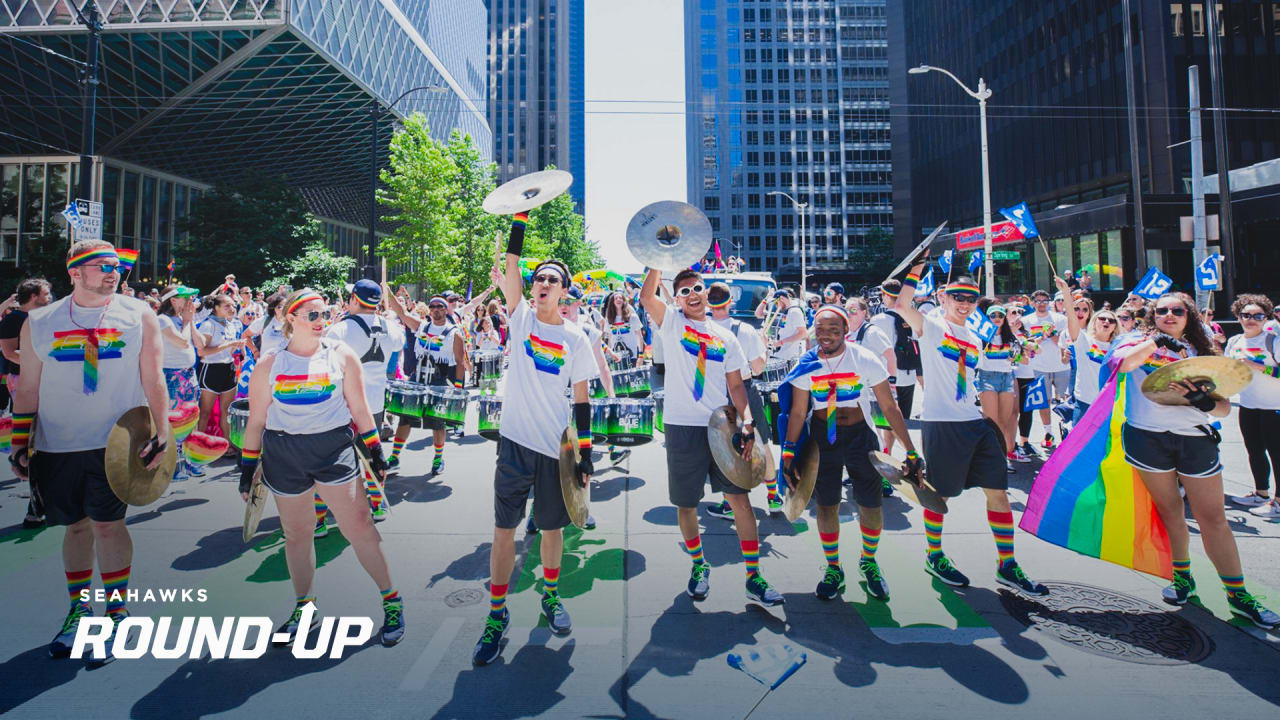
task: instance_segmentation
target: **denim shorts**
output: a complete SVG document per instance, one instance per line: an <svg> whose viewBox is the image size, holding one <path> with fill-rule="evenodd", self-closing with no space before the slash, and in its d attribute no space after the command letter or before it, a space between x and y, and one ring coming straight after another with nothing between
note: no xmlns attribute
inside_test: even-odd
<svg viewBox="0 0 1280 720"><path fill-rule="evenodd" d="M1012 371L990 371L978 369L975 386L979 392L1013 393L1016 388Z"/></svg>

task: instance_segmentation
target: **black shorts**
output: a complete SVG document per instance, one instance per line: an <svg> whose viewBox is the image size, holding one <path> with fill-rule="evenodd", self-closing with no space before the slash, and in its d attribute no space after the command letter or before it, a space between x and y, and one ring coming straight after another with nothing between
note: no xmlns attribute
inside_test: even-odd
<svg viewBox="0 0 1280 720"><path fill-rule="evenodd" d="M819 466L814 494L819 506L835 506L840 504L843 495L842 480L846 468L852 480L854 498L859 507L876 508L881 507L883 498L881 478L870 461L869 453L879 449L878 440L873 430L864 422L849 426L838 426L836 444L827 444L827 432L824 418L815 418L810 423L809 434L816 439L819 452Z"/></svg>
<svg viewBox="0 0 1280 720"><path fill-rule="evenodd" d="M521 445L505 437L500 437L494 479L494 500L495 528L511 529L518 527L524 516L527 499L532 490L535 497L533 511L534 522L539 530L559 530L572 523L564 501L559 478L559 460L542 454Z"/></svg>
<svg viewBox="0 0 1280 720"><path fill-rule="evenodd" d="M896 385L896 400L903 416L904 420L910 420L913 404L915 385L915 380L913 379L911 384L905 385L900 384Z"/></svg>
<svg viewBox="0 0 1280 720"><path fill-rule="evenodd" d="M967 421L923 421L922 426L923 455L926 465L927 481L943 497L957 497L963 490L974 487L1007 491L1008 485L1006 457L999 429L992 423L980 419Z"/></svg>
<svg viewBox="0 0 1280 720"><path fill-rule="evenodd" d="M1175 472L1186 477L1210 477L1222 471L1218 443L1208 435L1182 435L1171 432L1157 432L1133 427L1126 423L1122 428L1122 442L1126 461L1137 469L1153 472Z"/></svg>
<svg viewBox="0 0 1280 720"><path fill-rule="evenodd" d="M353 443L354 434L349 425L321 432L295 435L266 429L263 434L261 463L263 470L263 482L273 493L283 496L296 496L311 493L315 484L341 485L360 476L361 470Z"/></svg>
<svg viewBox="0 0 1280 720"><path fill-rule="evenodd" d="M749 407L754 425L766 442L772 441L772 432L764 408L764 400L754 380L748 380L743 383L746 390Z"/></svg>
<svg viewBox="0 0 1280 720"><path fill-rule="evenodd" d="M201 389L219 394L235 390L237 386L237 379L233 363L201 363L198 375L198 383Z"/></svg>
<svg viewBox="0 0 1280 720"><path fill-rule="evenodd" d="M708 428L695 426L679 426L666 423L665 436L669 497L671 503L680 508L696 508L703 496L705 486L709 479L712 492L731 494L745 494L749 492L731 483L716 464L710 450Z"/></svg>
<svg viewBox="0 0 1280 720"><path fill-rule="evenodd" d="M71 525L87 517L94 521L103 522L119 521L125 517L127 507L110 488L105 473L105 449L58 453L39 451L30 457L30 474L33 491L43 503L47 520L50 525Z"/></svg>

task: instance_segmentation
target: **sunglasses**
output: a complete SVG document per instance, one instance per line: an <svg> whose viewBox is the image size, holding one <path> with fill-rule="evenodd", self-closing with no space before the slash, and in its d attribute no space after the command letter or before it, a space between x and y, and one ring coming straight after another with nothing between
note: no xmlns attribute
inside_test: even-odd
<svg viewBox="0 0 1280 720"><path fill-rule="evenodd" d="M446 305L438 303L428 305L428 309L447 309Z"/></svg>
<svg viewBox="0 0 1280 720"><path fill-rule="evenodd" d="M1125 314L1123 315L1119 315L1117 316L1120 321L1129 322L1134 321L1134 315Z"/></svg>
<svg viewBox="0 0 1280 720"><path fill-rule="evenodd" d="M1244 313L1238 316L1240 320L1251 320L1259 322L1263 322L1268 319L1266 313Z"/></svg>
<svg viewBox="0 0 1280 720"><path fill-rule="evenodd" d="M956 303L971 304L976 303L979 298L979 296L975 294L965 293L956 293L950 295Z"/></svg>
<svg viewBox="0 0 1280 720"><path fill-rule="evenodd" d="M1074 309L1077 314L1088 314L1090 309L1082 307L1078 307Z"/></svg>
<svg viewBox="0 0 1280 720"><path fill-rule="evenodd" d="M695 283L695 284L683 287L676 291L676 296L681 297L687 297L694 293L701 293L705 290L705 286L700 283Z"/></svg>
<svg viewBox="0 0 1280 720"><path fill-rule="evenodd" d="M114 264L104 263L105 264L91 265L86 265L86 267L96 268L104 274L110 274L122 271L122 266L118 264Z"/></svg>
<svg viewBox="0 0 1280 720"><path fill-rule="evenodd" d="M1019 310L1010 310L1007 315L1014 316L1021 316L1024 314L1023 311Z"/></svg>
<svg viewBox="0 0 1280 720"><path fill-rule="evenodd" d="M541 283L549 285L561 285L562 279L559 275L552 273L540 273L532 278L532 282L536 284Z"/></svg>
<svg viewBox="0 0 1280 720"><path fill-rule="evenodd" d="M325 310L323 311L311 311L302 316L309 322L314 323L321 319L328 320L331 318L331 310Z"/></svg>
<svg viewBox="0 0 1280 720"><path fill-rule="evenodd" d="M1098 318L1094 321L1101 324L1110 325L1115 325L1116 321L1109 318Z"/></svg>
<svg viewBox="0 0 1280 720"><path fill-rule="evenodd" d="M1164 307L1155 309L1155 315L1158 317L1162 317L1171 314L1176 317L1184 317L1187 313L1186 309L1182 307Z"/></svg>

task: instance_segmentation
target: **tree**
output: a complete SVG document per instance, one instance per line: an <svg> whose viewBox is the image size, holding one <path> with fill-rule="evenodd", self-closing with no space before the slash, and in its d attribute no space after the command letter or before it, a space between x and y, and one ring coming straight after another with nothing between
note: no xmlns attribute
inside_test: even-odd
<svg viewBox="0 0 1280 720"><path fill-rule="evenodd" d="M192 286L211 289L220 284L227 273L235 273L240 286L258 287L274 275L283 274L285 269L308 245L325 240L319 225L310 214L302 197L287 184L283 176L253 174L236 184L216 186L202 197L192 212L179 226L188 233L187 239L174 247L176 273Z"/></svg>
<svg viewBox="0 0 1280 720"><path fill-rule="evenodd" d="M452 181L454 194L450 206L457 235L458 261L458 289L471 286L477 294L490 285L489 273L494 254L493 238L496 231L506 229L504 219L485 212L482 207L484 198L496 187L496 164L483 162L479 150L470 136L455 129L451 134L447 150L457 169Z"/></svg>
<svg viewBox="0 0 1280 720"><path fill-rule="evenodd" d="M322 243L312 243L305 248L302 254L290 260L283 273L266 281L265 287L272 291L281 285L288 285L294 288L308 287L333 295L342 296L344 287L356 265L356 260L348 256L338 256Z"/></svg>
<svg viewBox="0 0 1280 720"><path fill-rule="evenodd" d="M38 236L26 235L21 239L20 263L16 265L6 262L0 264L0 300L15 292L20 281L29 278L43 278L50 281L55 296L61 297L70 293L71 287L66 268L66 260L69 243L64 224L50 216L45 223L45 231Z"/></svg>
<svg viewBox="0 0 1280 720"><path fill-rule="evenodd" d="M397 282L421 283L426 287L437 290L455 288L459 277L457 230L454 219L458 211L451 209L451 203L461 195L454 186L459 170L447 146L431 137L429 126L423 114L415 113L403 120L403 128L395 133L390 143L390 168L382 170L380 177L386 187L378 189L377 200L394 211L384 218L397 224L394 232L380 241L379 252L389 265L406 268L396 278Z"/></svg>

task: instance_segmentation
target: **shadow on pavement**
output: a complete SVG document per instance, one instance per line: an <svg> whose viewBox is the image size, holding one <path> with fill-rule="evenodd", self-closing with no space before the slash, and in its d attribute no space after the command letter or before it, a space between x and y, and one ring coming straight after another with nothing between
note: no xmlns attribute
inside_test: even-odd
<svg viewBox="0 0 1280 720"><path fill-rule="evenodd" d="M0 666L0 716L52 689L72 681L80 671L85 669L85 660L57 660L50 658L46 646L42 645L14 656Z"/></svg>
<svg viewBox="0 0 1280 720"><path fill-rule="evenodd" d="M491 665L462 671L457 676L452 697L434 716L438 718L481 717L494 720L534 717L550 711L566 697L558 689L572 672L571 661L576 645L571 636L562 646L554 649L544 645L527 644L510 659L503 655Z"/></svg>
<svg viewBox="0 0 1280 720"><path fill-rule="evenodd" d="M401 502L422 503L434 502L446 499L453 493L453 489L444 480L448 475L439 476L439 479L429 477L426 470L420 475L405 475L403 465L401 471L387 480L384 487L388 501L393 507ZM446 466L446 473L450 470Z"/></svg>
<svg viewBox="0 0 1280 720"><path fill-rule="evenodd" d="M634 491L645 486L645 481L639 477L627 475L617 475L594 483L591 492L591 502L606 502L616 498L624 492Z"/></svg>
<svg viewBox="0 0 1280 720"><path fill-rule="evenodd" d="M130 516L126 521L126 525L133 525L148 521L159 517L166 512L171 512L208 503L210 501L205 498L188 498L171 500L163 505L139 514Z"/></svg>
<svg viewBox="0 0 1280 720"><path fill-rule="evenodd" d="M467 554L452 561L441 571L432 576L425 587L432 587L445 578L462 581L483 581L489 579L491 542L485 542L476 546L474 550Z"/></svg>
<svg viewBox="0 0 1280 720"><path fill-rule="evenodd" d="M181 571L196 571L216 568L234 560L249 550L264 542L269 542L269 536L280 532L279 516L273 514L262 519L259 529L259 534L251 544L245 544L242 539L242 528L238 526L225 528L200 538L195 549L174 559L170 568Z"/></svg>

